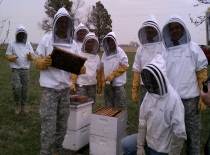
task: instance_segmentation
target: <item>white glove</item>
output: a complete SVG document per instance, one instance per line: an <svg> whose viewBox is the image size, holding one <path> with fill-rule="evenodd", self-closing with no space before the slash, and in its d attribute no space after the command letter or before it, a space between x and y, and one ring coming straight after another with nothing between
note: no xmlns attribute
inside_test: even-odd
<svg viewBox="0 0 210 155"><path fill-rule="evenodd" d="M145 155L144 144L145 146L146 136L146 126L139 126L137 140L137 155Z"/></svg>
<svg viewBox="0 0 210 155"><path fill-rule="evenodd" d="M179 138L174 135L172 138L171 149L169 153L169 155L180 155L182 147L183 147L184 139L183 138Z"/></svg>
<svg viewBox="0 0 210 155"><path fill-rule="evenodd" d="M144 146L138 146L137 151L137 155L147 155L145 153Z"/></svg>

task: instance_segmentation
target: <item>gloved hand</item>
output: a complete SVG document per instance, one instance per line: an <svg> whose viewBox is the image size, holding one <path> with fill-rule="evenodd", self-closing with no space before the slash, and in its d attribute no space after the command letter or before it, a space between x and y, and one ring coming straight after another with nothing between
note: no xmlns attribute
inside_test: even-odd
<svg viewBox="0 0 210 155"><path fill-rule="evenodd" d="M207 69L205 68L201 70L196 73L197 77L198 83L200 90L203 88L203 84L202 84L205 79L206 81L207 77ZM202 98L201 97L199 98L198 109L200 113L204 112L207 108L207 106L202 102Z"/></svg>
<svg viewBox="0 0 210 155"><path fill-rule="evenodd" d="M50 55L46 56L46 57L42 59L43 58L36 58L34 62L35 66L39 69L45 69L52 64L52 60Z"/></svg>
<svg viewBox="0 0 210 155"><path fill-rule="evenodd" d="M98 95L102 93L102 87L101 74L101 70L97 70L96 72L97 86L97 93Z"/></svg>
<svg viewBox="0 0 210 155"><path fill-rule="evenodd" d="M97 87L97 93L98 95L102 93L102 87Z"/></svg>
<svg viewBox="0 0 210 155"><path fill-rule="evenodd" d="M70 87L70 91L75 92L76 92L76 89L75 84L72 84Z"/></svg>
<svg viewBox="0 0 210 155"><path fill-rule="evenodd" d="M15 56L11 56L13 55L6 54L6 59L11 62L16 62L16 59L19 57Z"/></svg>
<svg viewBox="0 0 210 155"><path fill-rule="evenodd" d="M114 80L115 75L113 73L113 72L107 76L105 80L106 81L112 82L113 78Z"/></svg>
<svg viewBox="0 0 210 155"><path fill-rule="evenodd" d="M76 83L78 76L79 75L73 74L71 76L72 85L70 87L70 91L75 92L76 92Z"/></svg>
<svg viewBox="0 0 210 155"><path fill-rule="evenodd" d="M139 126L138 130L137 143L137 155L145 155L144 144L145 146L146 136L146 126Z"/></svg>
<svg viewBox="0 0 210 155"><path fill-rule="evenodd" d="M110 74L106 77L106 81L112 82L113 79L118 76L122 75L128 68L126 65L122 65L117 69L115 70Z"/></svg>
<svg viewBox="0 0 210 155"><path fill-rule="evenodd" d="M34 55L33 54L29 52L27 55L27 58L32 61L33 59L34 61Z"/></svg>
<svg viewBox="0 0 210 155"><path fill-rule="evenodd" d="M172 138L171 147L171 151L170 149L169 155L180 155L182 147L183 147L184 139L183 138L179 138L174 135Z"/></svg>
<svg viewBox="0 0 210 155"><path fill-rule="evenodd" d="M204 112L207 108L207 107L202 101L202 99L200 95L198 105L198 109L200 114Z"/></svg>
<svg viewBox="0 0 210 155"><path fill-rule="evenodd" d="M81 74L85 74L86 72L86 67L83 65L80 70L79 76Z"/></svg>
<svg viewBox="0 0 210 155"><path fill-rule="evenodd" d="M137 149L137 155L146 155L145 152L144 147L143 146L139 146Z"/></svg>
<svg viewBox="0 0 210 155"><path fill-rule="evenodd" d="M132 91L132 99L134 103L134 104L138 104L138 92L134 91Z"/></svg>
<svg viewBox="0 0 210 155"><path fill-rule="evenodd" d="M137 72L134 71L133 85L132 90L132 99L135 104L138 104L138 92L140 85L140 74L141 73Z"/></svg>
<svg viewBox="0 0 210 155"><path fill-rule="evenodd" d="M104 68L102 66L101 71L101 80L102 86L104 89L105 85L105 81Z"/></svg>

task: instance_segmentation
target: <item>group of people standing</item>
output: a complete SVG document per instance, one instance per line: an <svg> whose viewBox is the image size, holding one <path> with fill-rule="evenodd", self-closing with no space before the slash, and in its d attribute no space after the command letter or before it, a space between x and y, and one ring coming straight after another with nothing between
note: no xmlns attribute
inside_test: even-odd
<svg viewBox="0 0 210 155"><path fill-rule="evenodd" d="M126 109L126 94L124 85L126 82L126 71L129 67L128 63L128 59L124 51L117 45L117 41L114 32L111 32L106 35L103 40L103 44L105 51L101 60L98 54L99 48L100 47L99 42L95 34L90 32L82 23L78 25L77 29L74 32L74 21L65 8L60 8L54 17L52 28L52 33L43 37L38 46L35 52L33 50L29 42L27 42L27 33L22 25L17 31L16 36L16 40L10 44L6 52L6 58L10 61L10 65L12 69L12 81L14 100L17 106L14 113L18 114L23 111L19 110L19 105L25 105L27 102L27 97L29 78L28 79L29 60L33 60L35 65L40 71L40 76L39 80L42 91L42 95L39 112L42 121L41 128L41 155L62 154L63 145L62 145L67 128L67 121L69 116L70 94L75 93L79 95L85 95L91 98L95 101L95 96L102 93L102 88L104 88L105 105L111 107ZM54 46L74 54L87 58L84 65L80 70L79 75L74 74L55 68L51 66L52 62L51 56ZM22 60L27 61L27 67L25 64L21 65ZM19 40L18 36L23 33L22 40ZM27 74L27 79L24 78L25 71ZM18 72L18 75L14 74L14 70Z"/></svg>
<svg viewBox="0 0 210 155"><path fill-rule="evenodd" d="M27 33L21 24L16 31L16 39L8 47L6 53L6 57L10 62L10 66L12 69L12 83L14 98L16 104L15 113L19 114L20 110L25 111L24 107L27 102L28 82L29 84L28 72L30 61L34 61L36 68L40 69L40 77L39 81L42 89L42 94L39 113L42 120L41 131L41 149L40 154L45 155L58 154L63 149L62 145L67 128L67 122L69 115L70 91L80 95L86 95L95 101L96 94L101 94L104 87L104 94L105 106L118 108L126 110L126 93L125 89L126 77L126 71L129 67L128 58L124 51L118 45L116 37L114 32L110 32L103 38L102 43L104 50L101 60L98 54L99 42L95 34L90 32L83 24L79 24L74 32L74 21L65 8L61 8L54 16L52 34L44 36L40 42L35 53L27 39ZM127 137L122 140L122 145L125 155L137 154L138 155L160 155L164 154L175 155L179 155L185 139L187 147L186 151L188 155L200 155L200 130L201 124L200 115L206 108L199 96L202 83L207 77L207 61L205 56L198 45L191 41L190 34L182 19L177 15L171 15L161 31L153 14L150 14L138 32L138 36L141 44L136 52L135 58L132 69L134 73L132 92L132 99L137 105L139 100L138 91L140 87L141 93L138 133ZM54 46L74 54L87 58L87 60L81 69L79 75L69 73L51 66L52 62L51 55Z"/></svg>
<svg viewBox="0 0 210 155"><path fill-rule="evenodd" d="M139 114L139 120L138 133L126 137L121 141L125 155L177 155L181 153L184 141L186 144L186 155L200 155L200 140L201 118L201 114L207 107L202 101L200 95L200 91L202 88L202 82L207 79L207 68L208 62L201 48L195 43L191 41L190 34L183 20L178 15L174 14L171 15L164 26L161 31L156 20L154 15L150 14L138 32L138 36L141 44L136 53L133 68L134 75L132 91L132 99L137 105L138 101L138 91L140 86L141 92L141 102Z"/></svg>

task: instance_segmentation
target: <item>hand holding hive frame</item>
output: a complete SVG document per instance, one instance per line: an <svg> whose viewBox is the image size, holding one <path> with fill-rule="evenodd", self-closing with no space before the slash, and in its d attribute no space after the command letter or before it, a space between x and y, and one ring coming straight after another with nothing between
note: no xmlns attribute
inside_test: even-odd
<svg viewBox="0 0 210 155"><path fill-rule="evenodd" d="M84 64L87 59L78 55L74 54L59 48L55 47L54 48L51 55L52 63L52 65L51 66L65 71L73 73L78 75L80 71L81 68Z"/></svg>

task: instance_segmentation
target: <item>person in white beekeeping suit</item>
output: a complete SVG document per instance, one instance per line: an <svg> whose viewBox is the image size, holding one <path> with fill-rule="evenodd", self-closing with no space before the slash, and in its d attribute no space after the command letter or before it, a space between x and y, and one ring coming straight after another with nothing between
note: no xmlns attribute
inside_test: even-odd
<svg viewBox="0 0 210 155"><path fill-rule="evenodd" d="M140 41L141 44L137 50L136 53L132 69L134 73L132 91L132 99L135 104L138 104L138 91L140 86L141 94L141 99L140 103L142 102L147 90L146 89L141 79L140 75L142 68L146 65L159 53L159 54L163 51L164 47L162 44L162 39L161 32L156 19L154 15L152 14L150 14L146 19L146 20L142 25L138 32L138 37Z"/></svg>
<svg viewBox="0 0 210 155"><path fill-rule="evenodd" d="M76 92L77 95L82 95L87 96L95 101L96 93L99 94L101 94L102 89L101 78L101 63L100 58L98 54L99 44L98 40L95 34L93 33L88 33L84 39L84 42L81 51L81 56L87 58L86 63L85 61L86 72L85 74L79 75L73 74L71 78L72 80L72 85L70 88L71 91ZM96 87L97 85L97 89Z"/></svg>
<svg viewBox="0 0 210 155"><path fill-rule="evenodd" d="M207 67L208 63L206 58L201 48L195 43L191 41L190 34L183 20L176 14L172 14L167 21L164 26L162 30L163 39L163 43L166 49L163 53L162 51L163 57L166 61L167 71L167 75L170 82L174 89L177 91L181 98L185 109L185 121L187 137L186 144L187 147L186 152L187 155L200 155L200 140L201 118L201 114L207 107L202 101L201 97L199 97L200 93L200 89L202 88L202 83L207 77Z"/></svg>
<svg viewBox="0 0 210 155"><path fill-rule="evenodd" d="M27 112L26 108L25 110L25 105L26 105L28 101L28 97L29 77L29 73L30 63L34 58L34 51L30 43L30 42L27 41L28 35L24 27L21 23L16 30L15 36L15 40L10 43L7 49L6 53L6 57L7 59L10 63L10 67L12 70L12 84L14 100L16 104L15 110L15 114L19 114L21 110L21 112Z"/></svg>
<svg viewBox="0 0 210 155"><path fill-rule="evenodd" d="M104 94L105 106L108 107L127 109L126 100L126 93L125 86L124 86L127 80L126 74L126 70L127 70L129 66L128 62L128 58L124 51L118 46L115 34L114 32L110 32L103 38L102 43L104 50L104 52L101 59L101 63L102 67L101 72L102 85L104 85Z"/></svg>
<svg viewBox="0 0 210 155"><path fill-rule="evenodd" d="M35 53L35 65L40 71L40 77L39 81L42 89L42 94L39 113L42 120L41 129L41 149L40 154L43 155L52 155L50 154L60 152L63 148L62 144L66 133L67 127L67 122L69 115L69 107L70 101L69 92L70 94L69 88L72 84L71 77L71 73L49 66L52 64L51 54L54 46L62 49L70 53L80 55L80 49L77 44L73 39L73 34L74 24L73 20L65 8L60 8L57 12L54 17L53 23L52 34L47 35L43 37L39 44ZM85 74L86 69L84 65L80 70L80 74Z"/></svg>
<svg viewBox="0 0 210 155"><path fill-rule="evenodd" d="M157 54L152 61L142 68L141 75L143 81L147 92L143 101L140 107L138 133L124 138L121 142L125 155L180 155L183 144L186 137L184 118L184 107L180 97L170 84L166 74L166 63L162 56Z"/></svg>
<svg viewBox="0 0 210 155"><path fill-rule="evenodd" d="M81 50L82 48L83 42L85 37L89 32L88 28L82 23L80 23L77 27L74 33L74 39L80 48Z"/></svg>

